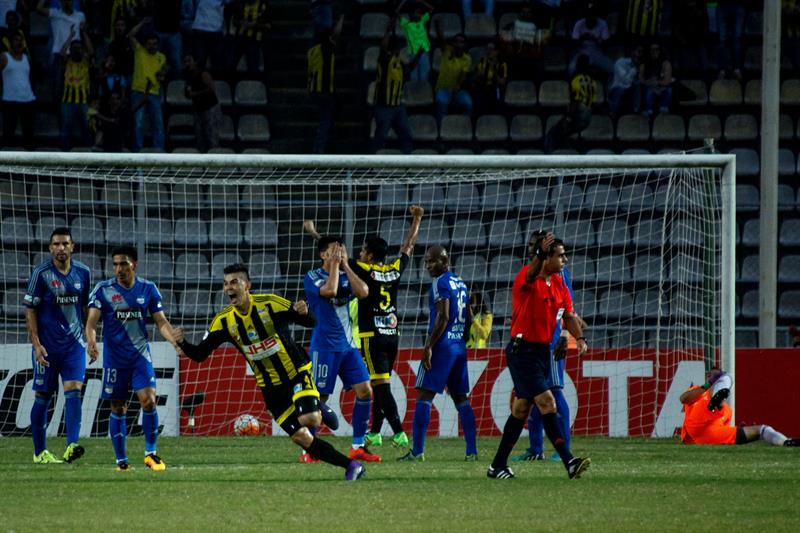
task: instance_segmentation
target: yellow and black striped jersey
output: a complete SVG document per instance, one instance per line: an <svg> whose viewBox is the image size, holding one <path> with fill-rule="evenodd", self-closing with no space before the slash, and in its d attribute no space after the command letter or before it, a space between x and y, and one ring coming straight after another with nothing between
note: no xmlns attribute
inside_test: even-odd
<svg viewBox="0 0 800 533"><path fill-rule="evenodd" d="M508 78L508 66L506 62L501 60L494 62L485 57L480 60L476 69L476 83L479 87L488 88L492 88L498 85L499 79Z"/></svg>
<svg viewBox="0 0 800 533"><path fill-rule="evenodd" d="M662 0L629 0L626 21L626 27L629 34L641 36L653 36L657 35L660 16L662 8Z"/></svg>
<svg viewBox="0 0 800 533"><path fill-rule="evenodd" d="M371 337L377 335L396 336L398 323L397 296L400 279L410 261L409 255L401 253L398 257L385 264L372 264L351 260L350 265L358 276L368 285L369 295L359 301L358 313L359 337Z"/></svg>
<svg viewBox="0 0 800 533"><path fill-rule="evenodd" d="M387 106L399 106L403 95L404 73L404 68L402 60L398 55L393 55L381 50L381 52L377 66L375 93L375 104Z"/></svg>
<svg viewBox="0 0 800 533"><path fill-rule="evenodd" d="M310 309L307 315L301 315L294 309L291 301L273 294L250 295L250 308L246 314L242 314L233 306L228 306L215 316L202 341L197 345L185 342L179 345L187 356L196 361L204 361L215 348L226 342L232 343L245 358L253 371L259 387L272 388L288 384L299 372L310 369L311 363L307 353L294 342L288 325L293 323L312 328L315 324L315 318Z"/></svg>
<svg viewBox="0 0 800 533"><path fill-rule="evenodd" d="M261 23L265 22L267 8L267 4L266 0L246 0L241 7L242 10L240 22L235 24L237 35L255 39L257 41L261 41L263 37L263 29L254 27L243 28L242 22Z"/></svg>
<svg viewBox="0 0 800 533"><path fill-rule="evenodd" d="M68 58L65 63L64 78L64 87L62 97L62 103L86 104L88 101L90 86L90 64L88 59L84 59L80 61L74 61Z"/></svg>
<svg viewBox="0 0 800 533"><path fill-rule="evenodd" d="M590 108L595 100L597 92L596 82L589 76L583 74L579 74L572 78L570 86L572 101Z"/></svg>
<svg viewBox="0 0 800 533"><path fill-rule="evenodd" d="M326 39L310 48L307 54L308 66L308 90L312 93L333 93L334 89L334 80L335 64L334 45L329 39Z"/></svg>

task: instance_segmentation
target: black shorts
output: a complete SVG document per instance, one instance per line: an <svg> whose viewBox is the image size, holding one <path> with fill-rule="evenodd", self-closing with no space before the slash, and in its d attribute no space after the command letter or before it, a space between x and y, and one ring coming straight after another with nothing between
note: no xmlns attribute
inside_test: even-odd
<svg viewBox="0 0 800 533"><path fill-rule="evenodd" d="M548 345L525 342L516 343L512 340L506 347L507 363L513 382L516 396L530 401L535 397L551 388L549 380L550 372L550 349Z"/></svg>
<svg viewBox="0 0 800 533"><path fill-rule="evenodd" d="M302 427L298 419L301 415L320 410L319 401L319 393L309 372L304 371L298 373L290 383L273 387L265 387L261 388L262 393L265 403L273 418L287 434L291 436Z"/></svg>
<svg viewBox="0 0 800 533"><path fill-rule="evenodd" d="M368 370L371 380L384 379L389 380L397 356L398 348L398 336L375 335L361 338L361 353Z"/></svg>

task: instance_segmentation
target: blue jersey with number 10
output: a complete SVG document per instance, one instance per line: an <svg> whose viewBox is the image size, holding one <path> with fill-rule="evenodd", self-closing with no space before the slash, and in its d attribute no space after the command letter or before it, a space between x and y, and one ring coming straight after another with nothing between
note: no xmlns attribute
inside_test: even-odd
<svg viewBox="0 0 800 533"><path fill-rule="evenodd" d="M462 279L447 270L441 275L433 279L428 296L430 315L428 334L432 332L437 316L436 303L445 299L449 300L449 317L447 326L442 335L433 347L433 350L448 347L454 347L466 351L465 328L469 299L467 286Z"/></svg>

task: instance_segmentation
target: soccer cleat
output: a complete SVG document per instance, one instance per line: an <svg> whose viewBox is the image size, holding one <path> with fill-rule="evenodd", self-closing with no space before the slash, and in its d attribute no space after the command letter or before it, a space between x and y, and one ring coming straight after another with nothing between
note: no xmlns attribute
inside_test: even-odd
<svg viewBox="0 0 800 533"><path fill-rule="evenodd" d="M355 481L359 479L364 476L365 472L365 468L359 461L351 460L345 470L345 475L344 477L346 481Z"/></svg>
<svg viewBox="0 0 800 533"><path fill-rule="evenodd" d="M47 450L43 450L38 456L34 454L33 461L36 464L59 464L64 461L59 460L56 456Z"/></svg>
<svg viewBox="0 0 800 533"><path fill-rule="evenodd" d="M367 446L379 447L382 446L382 434L374 432L369 432L365 437L365 442Z"/></svg>
<svg viewBox="0 0 800 533"><path fill-rule="evenodd" d="M409 438L405 432L401 432L394 435L392 439L392 447L408 447L409 443Z"/></svg>
<svg viewBox="0 0 800 533"><path fill-rule="evenodd" d="M475 454L467 454L465 457L465 462L477 462L478 460L478 455L477 453Z"/></svg>
<svg viewBox="0 0 800 533"><path fill-rule="evenodd" d="M494 479L510 479L515 477L513 471L507 466L501 469L496 469L490 465L487 470L487 477Z"/></svg>
<svg viewBox="0 0 800 533"><path fill-rule="evenodd" d="M149 468L154 471L164 471L166 468L166 464L158 456L153 453L145 455L144 464Z"/></svg>
<svg viewBox="0 0 800 533"><path fill-rule="evenodd" d="M299 457L299 462L302 463L319 463L320 461L319 459L315 458L309 454L310 453L304 451Z"/></svg>
<svg viewBox="0 0 800 533"><path fill-rule="evenodd" d="M586 471L591 464L591 460L587 458L574 457L567 465L567 469L568 475L570 479L576 479L580 477L582 473Z"/></svg>
<svg viewBox="0 0 800 533"><path fill-rule="evenodd" d="M518 462L525 461L537 461L544 460L544 455L541 453L533 453L527 450L521 454L511 457L512 461Z"/></svg>
<svg viewBox="0 0 800 533"><path fill-rule="evenodd" d="M426 460L423 452L416 456L410 451L404 455L398 458L398 461L413 462L423 462Z"/></svg>
<svg viewBox="0 0 800 533"><path fill-rule="evenodd" d="M783 446L788 447L800 447L800 439L796 438L792 438L794 439L788 439L784 441Z"/></svg>
<svg viewBox="0 0 800 533"><path fill-rule="evenodd" d="M558 452L552 452L554 453L550 456L550 460L554 462L560 462L561 460L561 458Z"/></svg>
<svg viewBox="0 0 800 533"><path fill-rule="evenodd" d="M63 455L64 461L68 463L72 463L83 456L85 452L84 448L76 443L70 443L67 447Z"/></svg>
<svg viewBox="0 0 800 533"><path fill-rule="evenodd" d="M126 460L123 460L118 462L115 469L116 471L121 472L132 471L133 469Z"/></svg>
<svg viewBox="0 0 800 533"><path fill-rule="evenodd" d="M729 396L730 390L726 388L725 389L721 389L715 393L711 399L708 404L708 410L713 411L719 409L724 401Z"/></svg>
<svg viewBox="0 0 800 533"><path fill-rule="evenodd" d="M362 446L357 448L351 448L349 452L349 458L352 460L358 460L366 462L381 462L381 457L377 455L370 453L367 448Z"/></svg>

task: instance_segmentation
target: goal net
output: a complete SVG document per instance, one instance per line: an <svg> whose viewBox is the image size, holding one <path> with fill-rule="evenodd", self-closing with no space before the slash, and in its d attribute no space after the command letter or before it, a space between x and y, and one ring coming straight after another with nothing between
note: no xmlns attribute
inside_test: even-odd
<svg viewBox="0 0 800 533"><path fill-rule="evenodd" d="M75 243L75 257L92 268L92 283L112 277L109 254L113 246L127 243L139 249L138 275L157 283L168 319L197 343L214 314L227 304L222 290L222 268L238 261L249 265L254 293L276 293L292 300L304 298L303 275L321 264L313 240L302 232L303 220L314 219L320 233L344 235L351 257L356 255L366 235L377 233L389 242L391 254L396 254L410 225L409 205L419 204L426 210L410 267L403 276L398 301L402 348L391 384L407 429L413 413L415 376L428 322L427 294L431 279L420 263L426 247L441 243L450 251L451 267L491 309L494 321L486 348L469 351L471 397L481 435L500 435L513 393L502 347L508 342L512 278L526 262L528 236L535 230L551 230L565 241L576 309L588 324L589 353L579 360L573 351L567 359L565 385L575 435L672 436L682 420L677 396L692 383L702 383L705 369L720 362L733 371L733 159L727 156L491 157L375 157L205 156L0 153L0 207L2 211L2 329L0 333L0 435L29 435L29 412L33 401L31 359L22 301L32 269L50 258L47 246L53 228L69 226ZM273 435L281 430L271 421L244 359L227 345L201 365L177 356L151 326L163 434L229 435L239 414L255 414ZM100 399L102 364L88 365L83 398L83 435L106 435L110 407ZM430 434L453 437L459 433L457 414L449 398L436 396ZM348 434L353 395L338 386L329 404L344 415L338 434ZM51 406L50 435L63 432L63 398L59 393ZM138 406L134 397L128 417L132 433L140 431ZM298 326L292 332L305 347L311 332Z"/></svg>

